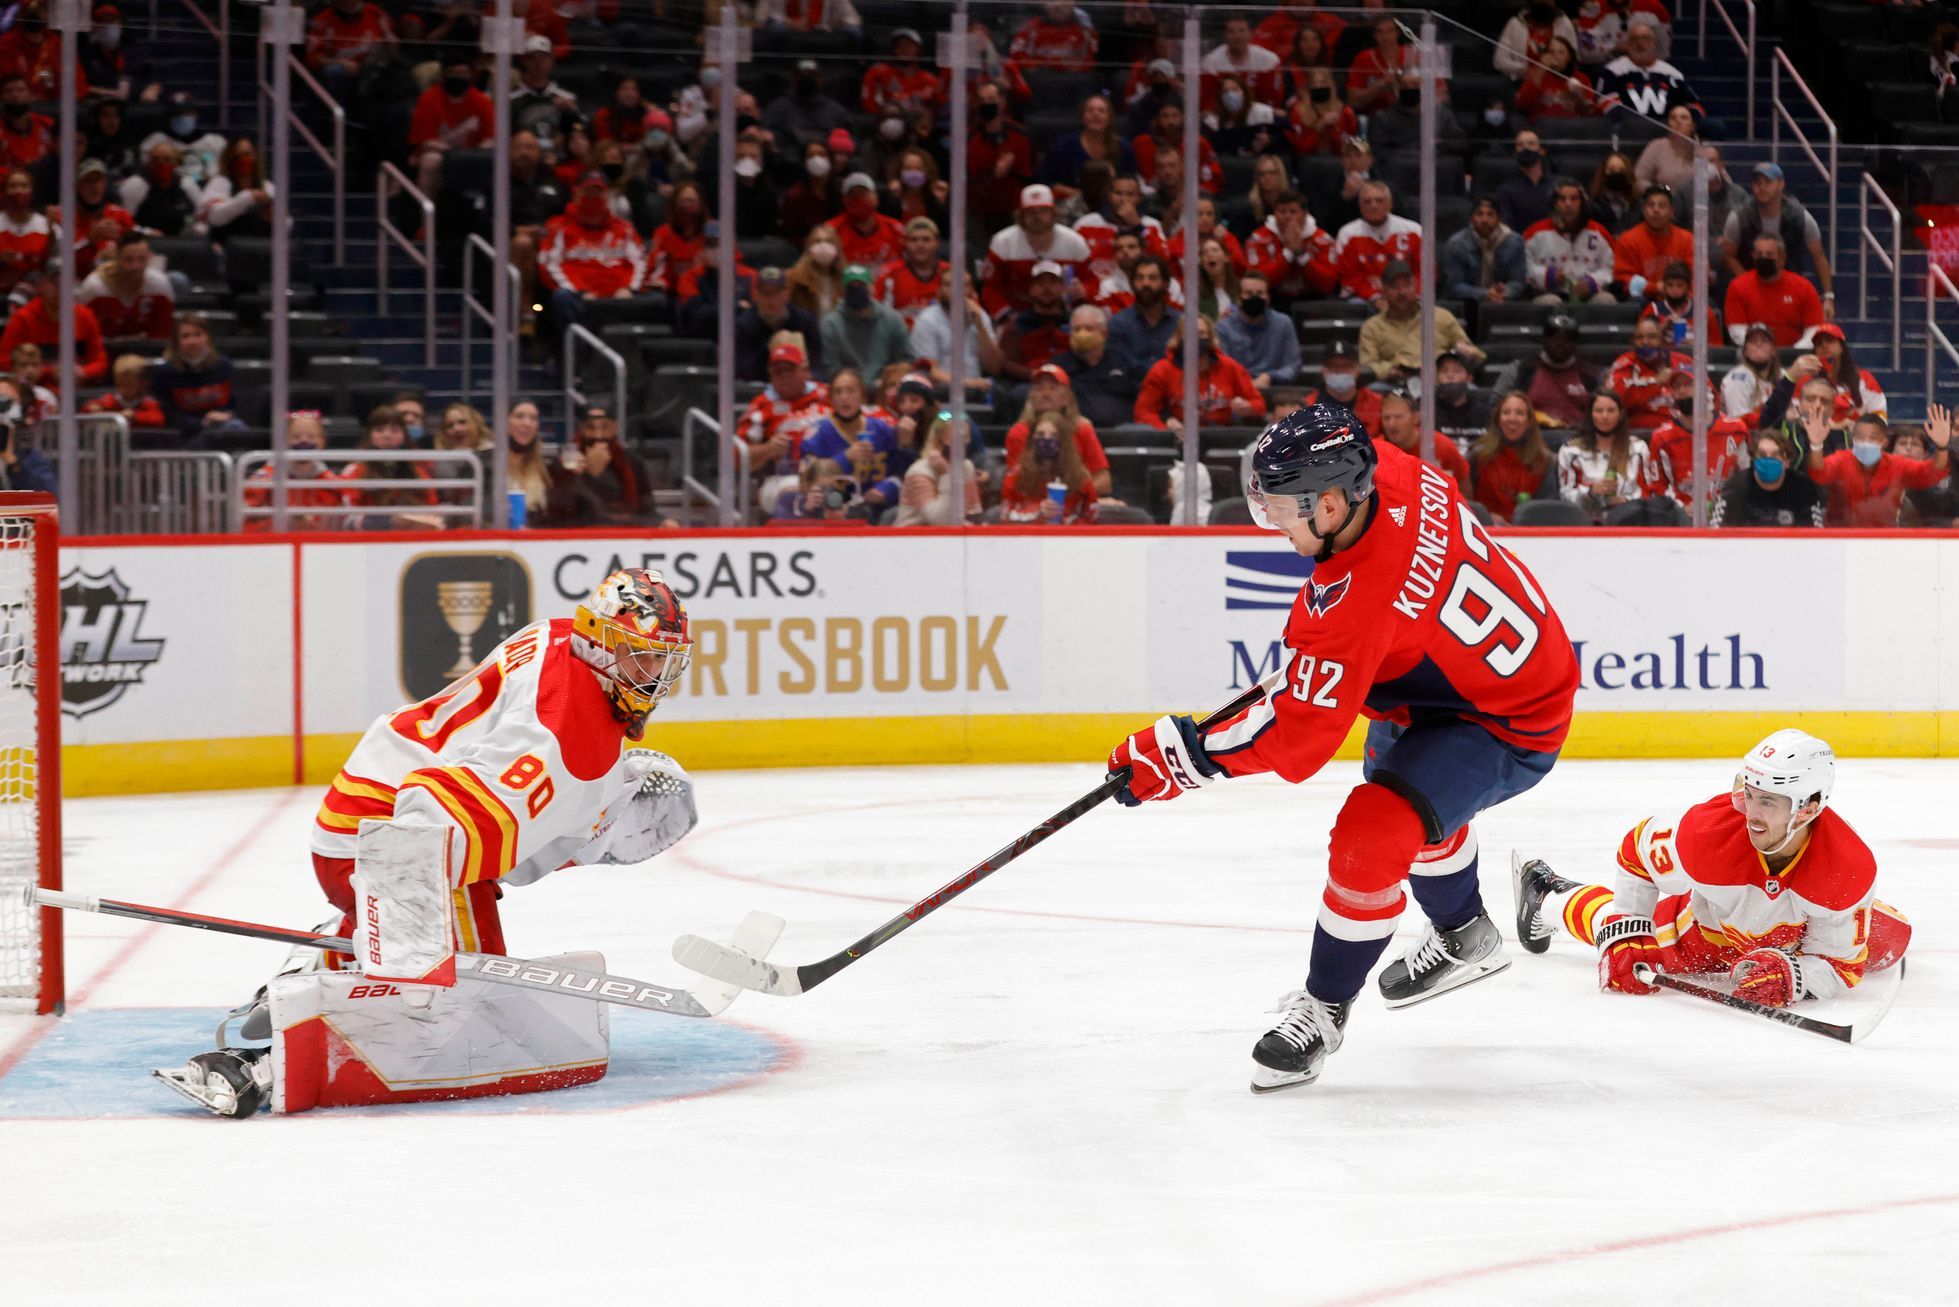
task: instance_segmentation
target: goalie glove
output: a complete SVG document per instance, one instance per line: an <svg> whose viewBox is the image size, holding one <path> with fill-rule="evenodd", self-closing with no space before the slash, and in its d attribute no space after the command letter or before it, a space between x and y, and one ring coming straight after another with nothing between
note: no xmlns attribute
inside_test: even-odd
<svg viewBox="0 0 1959 1307"><path fill-rule="evenodd" d="M1165 715L1150 728L1133 734L1111 752L1108 765L1111 777L1126 772L1128 781L1113 795L1121 805L1133 807L1148 801L1173 799L1185 791L1212 783L1226 775L1221 767L1209 759L1192 717Z"/></svg>
<svg viewBox="0 0 1959 1307"><path fill-rule="evenodd" d="M698 819L691 779L676 760L655 750L635 748L626 751L627 778L635 785L625 800L614 804L573 861L582 864L632 864L645 861L673 846L694 828Z"/></svg>
<svg viewBox="0 0 1959 1307"><path fill-rule="evenodd" d="M1649 968L1655 972L1664 970L1664 956L1654 933L1654 923L1646 917L1614 917L1598 931L1600 989L1632 994L1651 994L1657 992L1655 987L1640 979L1637 968Z"/></svg>
<svg viewBox="0 0 1959 1307"><path fill-rule="evenodd" d="M1737 960L1731 969L1736 995L1770 1007L1782 1007L1805 994L1797 959L1779 949L1765 947L1752 950Z"/></svg>

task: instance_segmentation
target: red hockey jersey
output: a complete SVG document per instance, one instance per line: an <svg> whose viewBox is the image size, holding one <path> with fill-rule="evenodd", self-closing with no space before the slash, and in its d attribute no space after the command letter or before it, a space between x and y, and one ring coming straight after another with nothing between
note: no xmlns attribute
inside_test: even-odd
<svg viewBox="0 0 1959 1307"><path fill-rule="evenodd" d="M109 339L144 337L161 340L169 338L174 320L174 290L167 276L153 266L146 270L142 285L134 297L125 299L116 294L99 270L90 274L76 289L76 299L92 311L104 336Z"/></svg>
<svg viewBox="0 0 1959 1307"><path fill-rule="evenodd" d="M1270 217L1250 235L1244 254L1250 268L1266 277L1274 295L1282 299L1320 298L1332 294L1339 280L1335 265L1335 242L1308 213L1303 240L1298 250L1290 251L1285 247L1275 217Z"/></svg>
<svg viewBox="0 0 1959 1307"><path fill-rule="evenodd" d="M604 227L590 228L568 214L561 214L549 221L538 261L545 282L552 287L570 289L598 298L612 297L621 289L639 290L648 280L647 252L629 221L613 216Z"/></svg>
<svg viewBox="0 0 1959 1307"><path fill-rule="evenodd" d="M901 257L888 262L877 275L873 289L874 298L898 311L904 320L908 329L913 326L919 313L926 307L937 300L941 284L949 271L949 264L944 260L938 260L929 279L919 277Z"/></svg>
<svg viewBox="0 0 1959 1307"><path fill-rule="evenodd" d="M1569 638L1536 580L1510 553L1486 534L1446 475L1393 447L1379 443L1374 517L1358 543L1317 565L1291 608L1285 631L1289 675L1250 708L1205 735L1206 752L1232 776L1271 771L1294 783L1313 775L1331 758L1359 715L1396 723L1454 717L1477 724L1507 744L1543 753L1560 749L1568 729L1580 671Z"/></svg>
<svg viewBox="0 0 1959 1307"><path fill-rule="evenodd" d="M1379 227L1357 218L1342 227L1336 239L1333 260L1337 273L1340 293L1351 298L1371 300L1382 295L1381 276L1388 263L1398 260L1405 261L1414 269L1420 266L1421 230L1414 222L1391 213Z"/></svg>

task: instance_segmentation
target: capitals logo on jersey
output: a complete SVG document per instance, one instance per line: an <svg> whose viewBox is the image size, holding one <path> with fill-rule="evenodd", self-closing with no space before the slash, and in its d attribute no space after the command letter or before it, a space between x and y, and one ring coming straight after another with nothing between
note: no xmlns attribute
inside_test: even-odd
<svg viewBox="0 0 1959 1307"><path fill-rule="evenodd" d="M1322 585L1309 579L1306 584L1303 596L1306 610L1313 617L1322 617L1346 597L1352 577L1350 573L1329 584Z"/></svg>

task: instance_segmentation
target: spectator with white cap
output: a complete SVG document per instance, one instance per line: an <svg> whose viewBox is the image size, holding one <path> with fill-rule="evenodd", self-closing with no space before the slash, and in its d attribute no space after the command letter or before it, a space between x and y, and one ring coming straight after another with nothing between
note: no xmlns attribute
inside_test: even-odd
<svg viewBox="0 0 1959 1307"><path fill-rule="evenodd" d="M910 361L910 332L897 311L877 301L872 293L873 274L868 267L853 262L843 273L844 292L842 301L822 319L820 330L823 357L832 369L855 368L863 375L876 376L888 363Z"/></svg>
<svg viewBox="0 0 1959 1307"><path fill-rule="evenodd" d="M1027 305L1004 318L1000 334L1003 375L1013 381L1026 382L1038 370L1066 351L1069 341L1069 310L1065 296L1063 268L1052 260L1042 260L1033 266Z"/></svg>
<svg viewBox="0 0 1959 1307"><path fill-rule="evenodd" d="M842 255L846 262L878 269L903 256L905 249L905 230L897 220L879 211L877 183L869 174L858 172L847 176L842 187L843 211L829 220L839 235Z"/></svg>
<svg viewBox="0 0 1959 1307"><path fill-rule="evenodd" d="M1738 275L1745 270L1742 261L1754 247L1754 237L1767 230L1783 240L1789 270L1814 277L1827 315L1834 307L1832 271L1817 222L1795 197L1787 195L1783 170L1776 163L1764 162L1754 167L1750 185L1753 199L1739 203L1729 214L1720 233L1721 250L1730 273Z"/></svg>
<svg viewBox="0 0 1959 1307"><path fill-rule="evenodd" d="M533 33L524 38L521 54L516 62L516 80L511 89L510 112L513 132L527 131L534 134L547 157L559 162L564 161L570 125L580 112L577 99L570 91L552 79L555 63L554 49L549 36Z"/></svg>
<svg viewBox="0 0 1959 1307"><path fill-rule="evenodd" d="M1035 184L1023 187L1014 223L993 236L979 278L982 288L982 302L997 319L1004 311L1024 309L1030 305L1030 290L1036 263L1052 262L1064 284L1078 279L1091 252L1085 239L1070 228L1058 224L1053 192L1047 185Z"/></svg>
<svg viewBox="0 0 1959 1307"><path fill-rule="evenodd" d="M1722 408L1726 417L1747 419L1752 425L1782 375L1773 332L1764 323L1756 322L1743 326L1740 361L1724 377L1721 386Z"/></svg>

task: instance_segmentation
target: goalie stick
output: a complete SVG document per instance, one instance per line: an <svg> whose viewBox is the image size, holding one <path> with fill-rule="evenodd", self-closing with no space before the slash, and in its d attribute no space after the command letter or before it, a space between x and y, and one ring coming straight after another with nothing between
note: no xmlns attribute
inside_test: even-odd
<svg viewBox="0 0 1959 1307"><path fill-rule="evenodd" d="M1127 768L1108 775L1100 785L842 951L815 962L794 967L770 964L696 935L680 935L671 952L676 962L712 979L783 997L804 993L887 942L1115 795L1128 779ZM1271 673L1196 723L1200 731L1213 727L1254 704L1285 671Z"/></svg>
<svg viewBox="0 0 1959 1307"><path fill-rule="evenodd" d="M613 974L544 964L516 958L460 952L454 954L457 976L539 992L559 994L677 1016L709 1018L721 1015L740 991L740 986L722 982L688 991ZM354 949L348 938L28 886L22 896L29 905L80 911L347 953ZM753 911L745 917L731 945L714 945L746 959L750 949L764 958L783 928L782 918Z"/></svg>
<svg viewBox="0 0 1959 1307"><path fill-rule="evenodd" d="M1829 1023L1794 1012L1786 1008L1770 1006L1643 967L1637 969L1638 978L1646 983L1848 1044L1860 1042L1883 1020L1902 985L1906 961L1901 957L1897 965L1897 979L1875 1010L1863 1018L1844 1024Z"/></svg>

